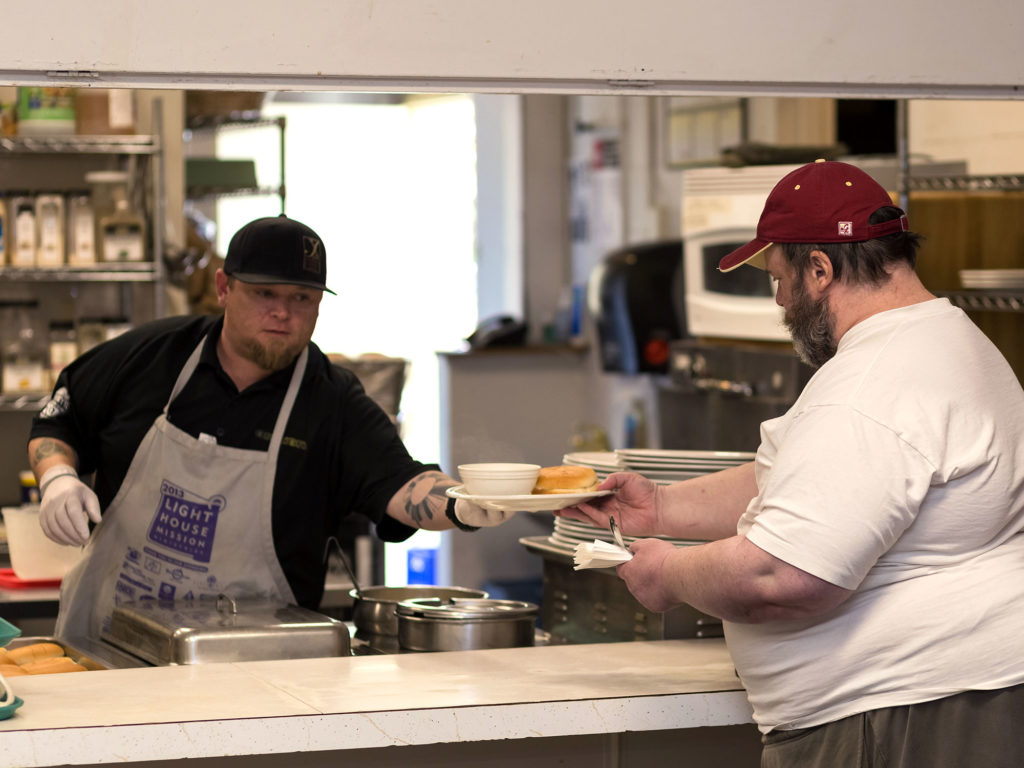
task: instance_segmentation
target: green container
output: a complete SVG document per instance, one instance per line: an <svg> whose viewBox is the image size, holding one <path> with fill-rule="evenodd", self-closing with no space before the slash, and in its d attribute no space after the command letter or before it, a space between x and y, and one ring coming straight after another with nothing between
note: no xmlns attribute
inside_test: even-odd
<svg viewBox="0 0 1024 768"><path fill-rule="evenodd" d="M18 87L18 134L34 135L74 134L75 129L75 102L74 89L55 87Z"/></svg>

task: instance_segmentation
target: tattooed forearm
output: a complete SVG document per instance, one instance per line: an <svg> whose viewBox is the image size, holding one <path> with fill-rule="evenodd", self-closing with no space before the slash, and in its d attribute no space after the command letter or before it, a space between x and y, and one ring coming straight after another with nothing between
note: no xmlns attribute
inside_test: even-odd
<svg viewBox="0 0 1024 768"><path fill-rule="evenodd" d="M456 484L451 478L441 472L429 471L414 478L399 492L403 510L410 520L419 527L426 527L426 521L438 518L443 518L447 499L445 491Z"/></svg>
<svg viewBox="0 0 1024 768"><path fill-rule="evenodd" d="M42 438L33 442L33 449L30 458L32 465L35 466L47 459L58 456L68 459L72 464L76 464L76 456L74 451L69 446L62 442L52 438Z"/></svg>

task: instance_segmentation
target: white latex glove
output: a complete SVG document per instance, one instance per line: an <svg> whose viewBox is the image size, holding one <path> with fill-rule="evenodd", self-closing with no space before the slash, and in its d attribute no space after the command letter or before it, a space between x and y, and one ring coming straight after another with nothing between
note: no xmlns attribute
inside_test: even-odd
<svg viewBox="0 0 1024 768"><path fill-rule="evenodd" d="M41 528L47 537L60 544L76 546L84 545L89 537L88 519L99 524L101 517L99 501L94 492L80 480L75 469L67 465L58 465L47 470L40 479L39 485L42 493L39 519Z"/></svg>
<svg viewBox="0 0 1024 768"><path fill-rule="evenodd" d="M488 527L500 525L512 516L515 512L486 509L475 504L465 499L457 499L454 508L454 514L463 524L476 527Z"/></svg>

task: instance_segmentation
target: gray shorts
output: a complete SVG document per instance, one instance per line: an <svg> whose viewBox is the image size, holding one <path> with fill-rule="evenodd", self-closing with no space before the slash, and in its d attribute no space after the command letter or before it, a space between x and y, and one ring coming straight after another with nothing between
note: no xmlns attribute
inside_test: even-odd
<svg viewBox="0 0 1024 768"><path fill-rule="evenodd" d="M991 691L971 691L932 701L912 705L879 709L851 716L825 725L802 729L771 732L763 737L762 768L1021 768L1024 764L1024 689L1023 685Z"/></svg>

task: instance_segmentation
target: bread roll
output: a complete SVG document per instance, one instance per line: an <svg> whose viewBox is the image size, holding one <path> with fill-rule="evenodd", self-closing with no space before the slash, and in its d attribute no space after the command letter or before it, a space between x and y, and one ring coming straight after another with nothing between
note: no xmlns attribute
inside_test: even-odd
<svg viewBox="0 0 1024 768"><path fill-rule="evenodd" d="M71 658L64 656L53 658L45 658L22 665L25 672L31 675L86 671L86 667L76 663Z"/></svg>
<svg viewBox="0 0 1024 768"><path fill-rule="evenodd" d="M22 667L16 664L0 664L0 673L5 677L10 677L29 674Z"/></svg>
<svg viewBox="0 0 1024 768"><path fill-rule="evenodd" d="M8 651L9 659L18 664L23 665L37 660L56 657L64 656L65 652L61 646L55 643L49 642L41 642L27 645L17 648Z"/></svg>
<svg viewBox="0 0 1024 768"><path fill-rule="evenodd" d="M5 648L0 647L0 665L14 664L18 663L16 661L10 658L9 651Z"/></svg>
<svg viewBox="0 0 1024 768"><path fill-rule="evenodd" d="M599 484L595 471L589 467L569 465L559 465L561 466L543 467L539 472L532 494L562 494L588 492L596 490Z"/></svg>

